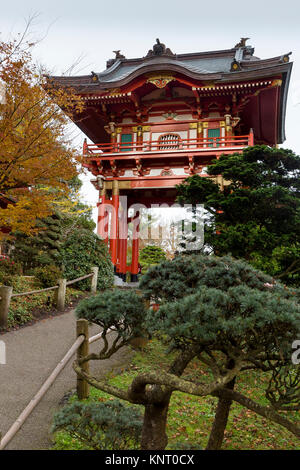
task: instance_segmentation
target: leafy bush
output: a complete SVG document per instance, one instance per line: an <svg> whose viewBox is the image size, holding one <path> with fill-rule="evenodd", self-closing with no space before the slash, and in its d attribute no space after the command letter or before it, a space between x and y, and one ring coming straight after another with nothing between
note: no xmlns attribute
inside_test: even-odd
<svg viewBox="0 0 300 470"><path fill-rule="evenodd" d="M78 439L86 446L91 449L98 450L125 450L133 447L138 448L142 427L142 416L137 407L125 407L119 400L115 400L107 402L94 402L88 403L76 402L66 406L54 416L53 432L64 431L71 435L73 438Z"/></svg>
<svg viewBox="0 0 300 470"><path fill-rule="evenodd" d="M81 301L76 308L76 314L78 318L84 318L99 325L106 331L113 326L123 341L136 335L142 334L141 325L146 315L146 308L143 299L132 290L127 290L115 289L113 290L108 290L98 295L90 297Z"/></svg>
<svg viewBox="0 0 300 470"><path fill-rule="evenodd" d="M45 288L57 285L58 281L58 279L62 278L62 272L60 268L54 265L48 265L44 266L38 267L33 270L33 273L37 280L39 280L43 288L44 287Z"/></svg>
<svg viewBox="0 0 300 470"><path fill-rule="evenodd" d="M114 279L113 266L105 243L95 234L87 230L78 230L67 238L63 245L61 250L64 269L64 277L69 280L75 279L91 272L91 268L94 266L99 266L98 281L98 289L104 289L112 286ZM77 287L83 290L89 289L91 280L87 279L75 285Z"/></svg>
<svg viewBox="0 0 300 470"><path fill-rule="evenodd" d="M0 258L0 284L9 285L11 285L12 277L16 275L20 275L22 271L21 264L17 263L12 260L4 258Z"/></svg>

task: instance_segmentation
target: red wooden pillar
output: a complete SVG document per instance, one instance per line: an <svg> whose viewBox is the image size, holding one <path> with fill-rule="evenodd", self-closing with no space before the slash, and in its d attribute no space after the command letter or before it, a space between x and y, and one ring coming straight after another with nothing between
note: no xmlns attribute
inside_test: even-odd
<svg viewBox="0 0 300 470"><path fill-rule="evenodd" d="M132 282L136 282L137 281L139 254L139 225L140 221L139 216L139 212L137 212L136 215L133 220L133 230L132 251L132 261L131 266Z"/></svg>
<svg viewBox="0 0 300 470"><path fill-rule="evenodd" d="M119 199L119 189L118 180L113 180L112 189L112 203L111 222L110 245L110 250L112 262L114 266L116 266L117 260L118 235L118 221Z"/></svg>
<svg viewBox="0 0 300 470"><path fill-rule="evenodd" d="M119 209L119 251L118 249L119 257L119 270L120 276L124 281L126 280L127 264L127 249L128 227L128 217L127 200L127 196L120 196Z"/></svg>
<svg viewBox="0 0 300 470"><path fill-rule="evenodd" d="M100 191L100 194L98 206L98 215L97 234L104 240L107 245L108 243L108 218L107 205L108 201L106 199L106 195L105 182L103 182L103 187Z"/></svg>
<svg viewBox="0 0 300 470"><path fill-rule="evenodd" d="M251 127L248 139L248 145L250 146L254 146L254 133L252 128Z"/></svg>

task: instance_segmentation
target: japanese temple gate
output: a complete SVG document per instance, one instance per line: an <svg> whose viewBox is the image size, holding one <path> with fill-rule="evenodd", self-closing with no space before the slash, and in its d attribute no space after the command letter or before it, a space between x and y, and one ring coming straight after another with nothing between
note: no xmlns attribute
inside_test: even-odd
<svg viewBox="0 0 300 470"><path fill-rule="evenodd" d="M138 202L148 207L154 203L174 203L176 196L175 186L191 175L197 174L208 178L206 171L208 165L222 154L242 152L245 147L256 144L277 145L285 140L285 116L288 87L292 65L289 61L289 53L276 57L262 60L254 56L254 48L246 45L246 41L243 37L240 42L231 49L197 53L175 54L158 40L144 58L126 59L119 51L115 51L115 58L108 61L104 72L81 76L48 77L59 87L70 87L85 100L86 105L82 113L71 117L87 137L83 143L84 166L95 176L91 181L99 191L97 232L109 245L112 261L118 274L123 278L129 270L134 281L138 272L139 239L135 238L132 243L132 263L127 267L127 237L126 228L128 217L120 207L120 196L127 196L127 207ZM106 209L111 206L111 230L109 236ZM222 178L218 177L218 182L222 186ZM137 213L134 222L138 225Z"/></svg>

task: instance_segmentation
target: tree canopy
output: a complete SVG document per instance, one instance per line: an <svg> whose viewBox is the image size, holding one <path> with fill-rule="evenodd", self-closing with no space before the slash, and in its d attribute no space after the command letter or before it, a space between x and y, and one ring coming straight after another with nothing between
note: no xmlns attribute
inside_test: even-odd
<svg viewBox="0 0 300 470"><path fill-rule="evenodd" d="M223 177L224 187L220 187L215 180L195 175L186 179L182 184L177 186L178 192L178 199L179 203L203 204L209 215L205 229L205 244L213 249L214 253L221 256L226 254L245 259L256 267L289 283L298 283L300 267L300 178L300 158L290 150L281 149L264 146L254 146L246 149L241 153L236 153L229 155L223 155L217 160L213 161L207 170L210 177L215 177L219 175Z"/></svg>
<svg viewBox="0 0 300 470"><path fill-rule="evenodd" d="M9 228L14 232L18 230L28 234L37 230L36 219L48 216L51 212L52 195L48 188L55 188L67 193L69 189L65 182L77 174L77 164L81 159L69 139L65 128L68 123L67 113L75 113L81 110L83 106L79 98L69 90L60 90L54 87L45 77L45 70L34 63L31 54L34 43L13 40L9 42L0 41L0 82L4 91L0 104L0 192L15 199L16 203L8 205L8 209L0 209L0 225Z"/></svg>
<svg viewBox="0 0 300 470"><path fill-rule="evenodd" d="M229 257L218 258L213 256L191 255L176 258L151 267L141 281L140 286L145 298L160 304L159 310L149 309L146 316L138 294L133 292L110 291L103 295L87 299L77 308L77 315L101 325L104 330L104 342L98 354L93 354L74 362L74 370L95 387L116 397L145 407L144 421L141 440L143 449L161 449L167 445L166 429L169 400L175 390L198 396L211 396L219 398L215 419L207 445L207 449L217 449L221 447L232 400L243 406L283 426L300 438L300 428L294 421L279 411L283 410L291 412L299 410L300 370L291 362L292 344L299 334L300 318L299 291L270 282L271 278L243 262ZM167 370L163 370L159 364L153 364L153 369L135 377L126 391L110 384L104 379L97 379L82 370L82 366L86 361L111 357L120 348L128 344L133 337L143 330L163 338L176 354L174 359ZM263 406L252 398L234 390L235 384L244 370L259 370L265 377L267 385L265 392L269 405ZM192 360L210 370L210 381L203 382L197 377L185 375L185 369ZM110 328L118 333L112 344L108 342L107 333Z"/></svg>

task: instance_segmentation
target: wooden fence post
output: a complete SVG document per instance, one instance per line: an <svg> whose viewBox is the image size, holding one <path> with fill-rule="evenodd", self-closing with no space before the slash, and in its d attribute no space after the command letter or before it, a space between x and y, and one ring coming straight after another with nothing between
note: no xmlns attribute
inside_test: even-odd
<svg viewBox="0 0 300 470"><path fill-rule="evenodd" d="M65 306L66 285L66 279L59 279L58 282L58 286L59 286L56 293L56 306L57 310L62 311L64 310Z"/></svg>
<svg viewBox="0 0 300 470"><path fill-rule="evenodd" d="M0 298L1 296L0 303L0 328L6 328L7 326L8 313L13 289L13 287L7 286L1 286L0 289Z"/></svg>
<svg viewBox="0 0 300 470"><path fill-rule="evenodd" d="M91 293L95 294L97 290L97 285L98 275L99 267L93 267L92 269L93 275L91 279Z"/></svg>
<svg viewBox="0 0 300 470"><path fill-rule="evenodd" d="M78 319L76 323L77 337L81 335L85 335L85 339L77 351L77 359L87 356L89 353L89 338L88 325L88 321L84 319ZM77 391L78 399L81 400L88 398L89 394L89 384L83 379L77 375ZM83 372L89 373L89 362L87 362L82 365Z"/></svg>

